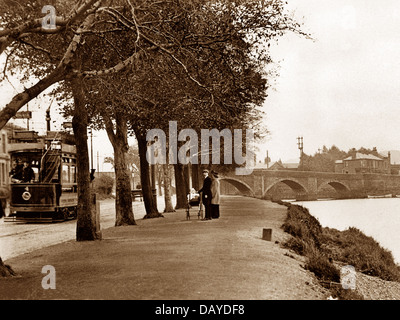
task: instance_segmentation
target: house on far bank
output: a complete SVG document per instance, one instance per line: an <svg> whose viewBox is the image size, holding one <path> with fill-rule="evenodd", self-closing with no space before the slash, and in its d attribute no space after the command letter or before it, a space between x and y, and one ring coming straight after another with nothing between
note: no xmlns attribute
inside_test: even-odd
<svg viewBox="0 0 400 320"><path fill-rule="evenodd" d="M299 166L299 163L291 162L284 162L284 163L280 160L279 160L275 162L267 169L274 170L297 170Z"/></svg>
<svg viewBox="0 0 400 320"><path fill-rule="evenodd" d="M366 154L358 152L353 152L350 156L342 160L337 160L335 163L335 173L350 173L352 174L357 173L370 173L391 174L391 169L390 152L385 156L377 154Z"/></svg>

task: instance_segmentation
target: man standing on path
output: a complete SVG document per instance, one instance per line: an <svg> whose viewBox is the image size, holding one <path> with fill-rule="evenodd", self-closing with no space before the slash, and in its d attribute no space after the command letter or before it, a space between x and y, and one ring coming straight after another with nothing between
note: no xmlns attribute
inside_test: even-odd
<svg viewBox="0 0 400 320"><path fill-rule="evenodd" d="M210 177L208 175L209 171L206 169L204 169L203 172L204 177L203 186L198 192L198 193L202 192L202 201L205 208L205 216L204 220L211 220L211 185L212 181Z"/></svg>

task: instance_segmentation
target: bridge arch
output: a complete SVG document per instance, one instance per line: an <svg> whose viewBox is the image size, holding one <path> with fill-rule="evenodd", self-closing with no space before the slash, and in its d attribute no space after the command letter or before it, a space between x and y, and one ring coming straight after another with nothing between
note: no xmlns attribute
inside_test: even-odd
<svg viewBox="0 0 400 320"><path fill-rule="evenodd" d="M302 183L293 179L283 178L285 179L278 179L269 185L264 192L263 197L266 197L269 191L275 186L280 183L283 183L290 187L297 195L302 195L307 194L307 190Z"/></svg>
<svg viewBox="0 0 400 320"><path fill-rule="evenodd" d="M350 195L351 191L351 189L343 182L335 180L331 180L327 181L324 181L318 188L318 192L321 192L322 189L328 185L335 189L338 194L343 197L343 196Z"/></svg>
<svg viewBox="0 0 400 320"><path fill-rule="evenodd" d="M254 192L250 186L246 183L238 179L230 177L222 177L218 180L223 181L225 181L229 183L235 187L238 191L245 195L251 196L255 196Z"/></svg>

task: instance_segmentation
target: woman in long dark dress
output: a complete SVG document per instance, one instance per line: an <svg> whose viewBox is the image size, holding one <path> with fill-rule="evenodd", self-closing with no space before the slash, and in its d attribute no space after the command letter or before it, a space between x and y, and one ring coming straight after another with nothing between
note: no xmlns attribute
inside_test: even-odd
<svg viewBox="0 0 400 320"><path fill-rule="evenodd" d="M211 215L212 217L211 210L211 187L212 179L208 174L208 170L206 169L204 170L203 171L204 178L203 187L197 193L201 193L202 201L203 204L205 208L205 216L204 220L211 220Z"/></svg>
<svg viewBox="0 0 400 320"><path fill-rule="evenodd" d="M212 182L211 185L211 215L212 219L218 219L220 215L219 204L220 206L220 183L218 173L212 170L211 175Z"/></svg>

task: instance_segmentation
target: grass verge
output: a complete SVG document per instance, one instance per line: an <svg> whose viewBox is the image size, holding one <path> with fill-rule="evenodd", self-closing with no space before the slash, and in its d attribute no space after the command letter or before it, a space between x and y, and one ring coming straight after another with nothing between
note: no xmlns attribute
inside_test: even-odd
<svg viewBox="0 0 400 320"><path fill-rule="evenodd" d="M333 297L348 300L356 299L358 300L363 298L355 291L350 289L344 290L340 285L340 270L335 266L334 261L353 266L357 271L391 281L400 281L400 267L396 265L391 252L381 247L372 237L368 237L359 230L355 228L350 228L344 231L328 228L322 228L318 220L309 213L308 209L288 203L279 202L288 207L286 220L282 226L283 230L293 236L282 245L307 258L305 268L314 273L324 287L329 287Z"/></svg>

